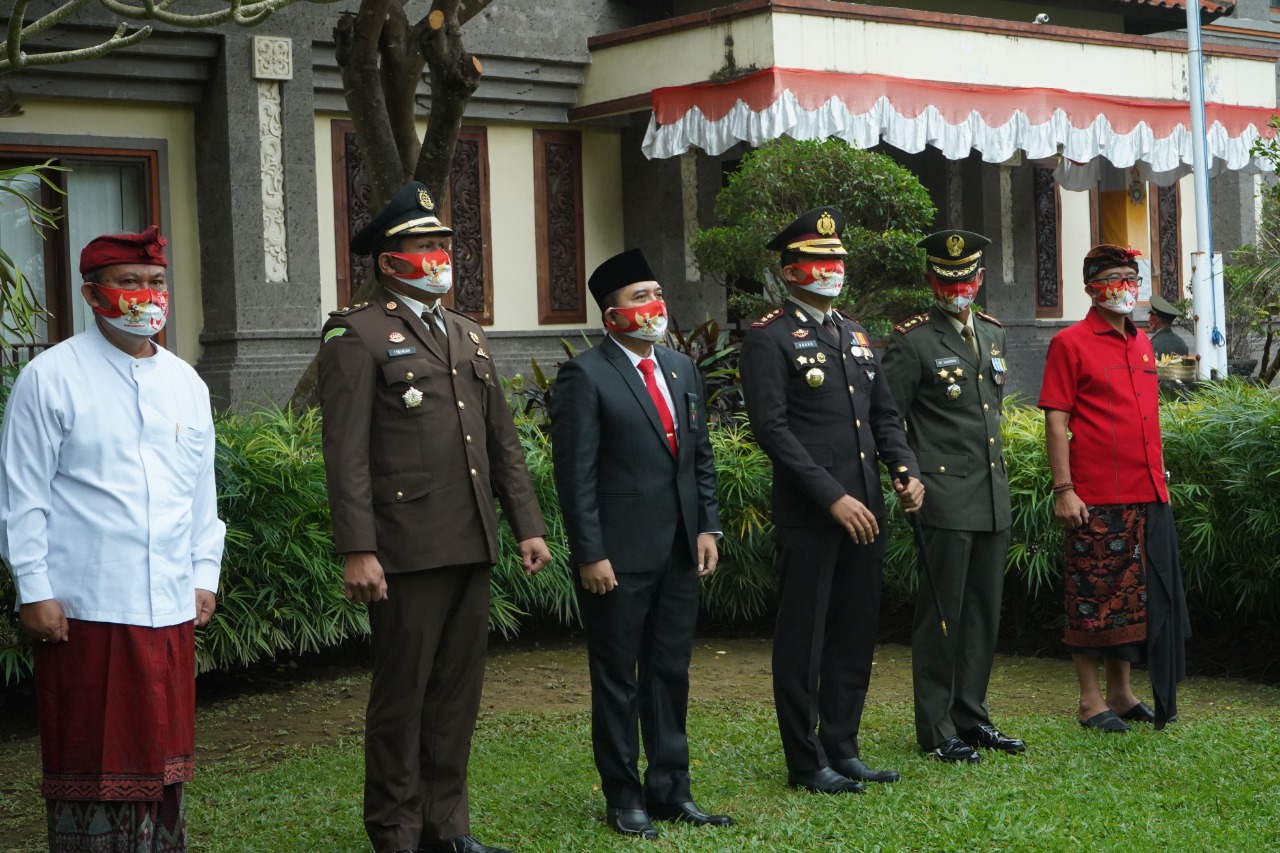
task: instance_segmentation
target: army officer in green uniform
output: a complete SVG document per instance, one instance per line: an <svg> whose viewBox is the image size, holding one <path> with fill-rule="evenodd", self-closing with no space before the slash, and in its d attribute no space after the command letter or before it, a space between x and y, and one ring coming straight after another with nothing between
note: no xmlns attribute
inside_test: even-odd
<svg viewBox="0 0 1280 853"><path fill-rule="evenodd" d="M1173 305L1157 293L1150 297L1150 312L1148 320L1150 342L1157 360L1167 356L1185 356L1189 354L1188 344L1172 329L1175 322L1184 315Z"/></svg>
<svg viewBox="0 0 1280 853"><path fill-rule="evenodd" d="M1002 449L1000 422L1006 370L1006 338L999 322L970 308L983 281L983 248L991 241L972 232L949 230L930 235L918 244L927 255L926 279L936 299L929 311L895 326L882 363L930 498L920 512L931 576L944 612L936 613L929 579L921 576L913 636L913 676L917 741L924 752L942 761L977 763L979 747L1017 753L1026 750L1023 741L1006 736L990 723L986 695L998 629L1011 519L1008 480ZM947 623L948 635L941 633L940 616Z"/></svg>

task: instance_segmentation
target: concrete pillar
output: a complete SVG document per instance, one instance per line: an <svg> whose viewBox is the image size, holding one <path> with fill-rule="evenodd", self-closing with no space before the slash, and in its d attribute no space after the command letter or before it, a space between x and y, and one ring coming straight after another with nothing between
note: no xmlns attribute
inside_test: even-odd
<svg viewBox="0 0 1280 853"><path fill-rule="evenodd" d="M202 292L205 325L201 340L205 351L196 367L209 385L217 407L286 401L318 345L320 294L315 169L314 145L311 44L306 39L260 40L268 34L260 30L225 34L222 53L196 121L197 182L200 200Z"/></svg>

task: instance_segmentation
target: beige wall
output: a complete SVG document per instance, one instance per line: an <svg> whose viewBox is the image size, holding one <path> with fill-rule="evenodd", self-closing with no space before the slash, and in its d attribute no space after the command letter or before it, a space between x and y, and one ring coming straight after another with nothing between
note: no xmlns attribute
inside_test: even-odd
<svg viewBox="0 0 1280 853"><path fill-rule="evenodd" d="M203 322L200 288L199 226L196 192L194 140L194 114L190 108L127 103L98 102L23 98L24 115L0 121L0 131L28 135L53 135L83 137L87 146L93 146L93 137L161 139L167 142L167 171L160 175L161 183L167 186L169 227L167 252L172 268L171 287L174 310L172 321L177 354L190 363L195 363L201 352L199 337Z"/></svg>
<svg viewBox="0 0 1280 853"><path fill-rule="evenodd" d="M537 253L534 204L533 128L526 125L489 124L488 133L494 308L493 331L515 331L542 328L577 328L578 324L538 327L537 280ZM605 259L623 249L621 142L616 129L582 129L582 148L585 263L587 274ZM317 167L317 203L320 230L321 306L324 314L336 308L336 255L332 173L329 168ZM331 120L340 116L322 114L316 116L315 135L318 164L332 163ZM599 314L588 294L587 326L599 326Z"/></svg>
<svg viewBox="0 0 1280 853"><path fill-rule="evenodd" d="M1060 88L1076 92L1140 98L1187 99L1186 52L1181 42L1170 41L1168 49L1133 48L899 23L806 15L765 13L727 23L594 50L579 100L580 106L644 93L658 87L703 82L725 63L725 37L732 35L734 60L739 68L787 67L850 73L864 73L982 85ZM1276 105L1275 64L1265 60L1206 57L1206 97L1213 102L1270 107ZM1035 7L1027 6L1027 20L1034 16Z"/></svg>

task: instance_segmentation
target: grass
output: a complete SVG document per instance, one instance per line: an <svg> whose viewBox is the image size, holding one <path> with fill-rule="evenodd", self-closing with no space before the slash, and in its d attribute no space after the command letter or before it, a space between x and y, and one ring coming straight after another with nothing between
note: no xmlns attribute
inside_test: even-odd
<svg viewBox="0 0 1280 853"><path fill-rule="evenodd" d="M917 756L909 740L910 705L899 703L868 708L863 751L875 764L897 767L904 781L852 797L815 796L786 789L770 706L697 702L691 710L695 796L706 808L731 812L739 823L726 831L661 824L662 838L650 849L681 851L886 851L1273 850L1280 847L1280 771L1272 745L1280 714L1274 698L1256 703L1247 697L1235 700L1220 697L1213 713L1190 718L1159 733L1142 726L1126 737L1085 732L1064 714L1022 715L1001 722L1033 745L1025 756L988 755L979 767L943 766ZM603 806L589 752L589 715L577 714L504 714L484 718L476 735L471 776L473 825L478 838L526 853L574 851L635 851L639 842L614 835L601 822ZM360 816L362 760L360 739L352 737L329 746L284 753L273 764L225 762L199 773L187 793L193 848L211 853L367 852Z"/></svg>

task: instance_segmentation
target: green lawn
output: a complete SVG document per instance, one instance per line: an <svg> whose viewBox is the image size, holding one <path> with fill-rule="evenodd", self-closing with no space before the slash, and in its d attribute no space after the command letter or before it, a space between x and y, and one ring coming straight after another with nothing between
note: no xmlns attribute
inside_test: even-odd
<svg viewBox="0 0 1280 853"><path fill-rule="evenodd" d="M872 764L901 770L904 781L859 796L823 797L788 790L768 694L746 701L698 701L690 708L695 797L706 809L731 813L739 824L723 831L661 824L662 838L652 845L614 835L602 823L604 805L591 761L588 712L484 713L476 736L471 773L473 828L479 838L524 853L658 850L733 853L740 851L1119 851L1280 851L1280 690L1236 680L1195 678L1180 690L1184 720L1159 733L1141 725L1124 737L1085 732L1067 711L1072 693L1065 662L1010 658L996 669L992 707L1002 728L1029 741L1026 756L988 755L979 767L942 766L916 754L911 727L912 709L897 681L908 676L896 649L888 648L873 692L887 700L867 706L862 750ZM346 719L351 707L320 708L324 734L307 741L321 747L276 744L269 734L296 725L318 696L356 691L359 677L316 683L300 694L254 695L202 711L205 729L223 748L214 755L205 754L187 791L192 850L205 853L368 853L361 822L362 760L358 719ZM32 740L4 746L10 778L0 779L0 852L35 853L42 850L37 747ZM261 727L242 742L229 739L237 720ZM508 656L504 664L508 677L524 664Z"/></svg>
<svg viewBox="0 0 1280 853"><path fill-rule="evenodd" d="M1025 756L990 755L977 767L942 766L919 757L899 734L888 742L878 733L902 730L911 708L903 705L876 706L867 712L865 755L903 772L904 781L857 796L815 796L786 789L771 710L763 705L702 703L692 709L695 796L707 809L731 812L739 824L722 830L660 825L663 835L653 848L686 851L962 851L985 850L1068 851L1104 850L1259 851L1280 849L1280 771L1274 746L1280 715L1270 701L1252 709L1247 698L1216 713L1187 719L1158 734L1146 726L1125 737L1085 732L1068 716L1012 716L1001 723L1033 744ZM473 828L481 840L511 847L518 853L635 850L642 842L613 835L600 820L603 807L589 753L588 715L509 715L485 717L476 738L471 776ZM366 852L360 817L362 759L359 740L288 754L267 770L229 764L199 775L189 790L189 817L195 849L215 853Z"/></svg>

